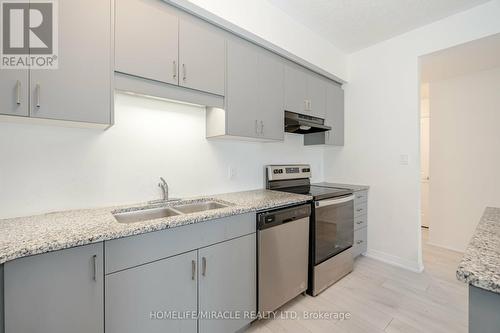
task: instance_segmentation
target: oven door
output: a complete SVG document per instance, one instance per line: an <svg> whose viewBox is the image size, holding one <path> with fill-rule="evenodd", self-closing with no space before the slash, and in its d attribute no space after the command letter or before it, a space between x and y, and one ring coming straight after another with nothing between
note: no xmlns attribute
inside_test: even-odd
<svg viewBox="0 0 500 333"><path fill-rule="evenodd" d="M315 201L315 237L314 241L315 247L315 253L314 264L316 265L353 246L354 220L354 195L350 195L344 197Z"/></svg>

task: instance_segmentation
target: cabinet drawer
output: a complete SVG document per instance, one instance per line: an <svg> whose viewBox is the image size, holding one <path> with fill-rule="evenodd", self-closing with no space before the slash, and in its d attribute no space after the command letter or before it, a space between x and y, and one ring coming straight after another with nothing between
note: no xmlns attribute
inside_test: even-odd
<svg viewBox="0 0 500 333"><path fill-rule="evenodd" d="M354 231L354 236L353 253L353 257L356 257L363 253L365 253L367 249L367 229L366 227Z"/></svg>
<svg viewBox="0 0 500 333"><path fill-rule="evenodd" d="M361 191L355 192L355 201L356 203L367 202L368 195L368 191L366 190Z"/></svg>
<svg viewBox="0 0 500 333"><path fill-rule="evenodd" d="M367 216L366 214L364 215L358 216L354 218L354 230L356 230L367 227Z"/></svg>
<svg viewBox="0 0 500 333"><path fill-rule="evenodd" d="M354 216L356 217L367 214L367 202L355 202L354 205Z"/></svg>
<svg viewBox="0 0 500 333"><path fill-rule="evenodd" d="M126 237L105 242L105 273L107 274L162 259L182 253L252 233L256 232L256 217L255 213L250 213L246 214L238 215L193 224L135 236Z"/></svg>

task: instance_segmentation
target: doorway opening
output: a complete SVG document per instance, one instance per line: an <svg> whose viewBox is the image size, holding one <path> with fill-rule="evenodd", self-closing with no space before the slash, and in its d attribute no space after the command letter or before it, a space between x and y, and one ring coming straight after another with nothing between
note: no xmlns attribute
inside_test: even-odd
<svg viewBox="0 0 500 333"><path fill-rule="evenodd" d="M420 143L421 175L421 227L428 229L426 243L459 252L464 251L486 206L500 206L500 156L497 152L500 145L500 132L497 127L500 121L500 41L500 33L420 57Z"/></svg>

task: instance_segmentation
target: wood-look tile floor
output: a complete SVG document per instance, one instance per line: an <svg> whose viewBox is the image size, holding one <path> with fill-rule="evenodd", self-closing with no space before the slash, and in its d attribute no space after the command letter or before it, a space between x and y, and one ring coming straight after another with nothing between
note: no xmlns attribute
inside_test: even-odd
<svg viewBox="0 0 500 333"><path fill-rule="evenodd" d="M363 256L355 261L354 271L318 296L299 296L279 310L286 311L293 311L299 315L306 311L347 312L351 314L351 319L339 320L285 319L281 318L262 320L256 322L245 332L256 333L295 332L306 333L324 332L355 333L399 332L410 333L434 333L449 332L454 333L467 332L468 296L467 286L456 279L455 272L462 255L461 253L437 247L427 244L427 231L423 229L423 255L425 270L421 273L415 273Z"/></svg>

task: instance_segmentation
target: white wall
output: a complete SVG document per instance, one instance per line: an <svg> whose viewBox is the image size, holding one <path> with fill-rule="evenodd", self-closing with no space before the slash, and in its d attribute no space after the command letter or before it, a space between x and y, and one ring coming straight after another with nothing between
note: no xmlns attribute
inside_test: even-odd
<svg viewBox="0 0 500 333"><path fill-rule="evenodd" d="M347 56L336 48L331 42L315 33L293 19L280 9L266 0L184 0L190 2L270 42L314 64L344 80L348 80L348 69Z"/></svg>
<svg viewBox="0 0 500 333"><path fill-rule="evenodd" d="M159 198L158 177L163 176L169 183L172 196L182 197L251 189L263 188L264 178L263 165L271 163L312 163L314 178L319 181L323 180L323 147L303 147L303 136L287 134L283 143L253 143L229 141L210 141L205 138L205 110L196 107L117 94L116 103L116 125L106 131L70 128L42 125L20 124L0 122L0 218L35 214L49 211L103 206L144 201ZM228 179L228 166L233 166L238 172L232 181Z"/></svg>
<svg viewBox="0 0 500 333"><path fill-rule="evenodd" d="M430 230L429 239L432 244L461 251L464 251L486 206L500 207L500 155L497 150L500 145L500 132L498 128L500 121L500 68L450 79L430 83L431 145L430 171L431 175L430 190Z"/></svg>
<svg viewBox="0 0 500 333"><path fill-rule="evenodd" d="M328 180L367 184L371 186L369 204L368 255L416 270L422 269L420 245L420 224L419 101L419 56L458 44L500 32L500 1L496 0L455 15L352 54L350 58L350 80L346 87L346 144L344 148L332 148L325 152L325 176ZM400 154L409 154L409 165L400 165Z"/></svg>

